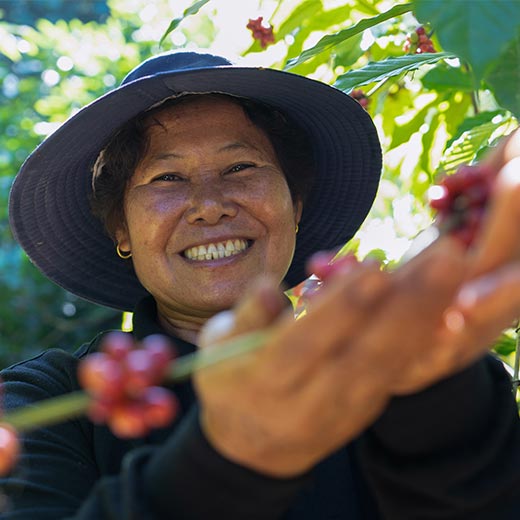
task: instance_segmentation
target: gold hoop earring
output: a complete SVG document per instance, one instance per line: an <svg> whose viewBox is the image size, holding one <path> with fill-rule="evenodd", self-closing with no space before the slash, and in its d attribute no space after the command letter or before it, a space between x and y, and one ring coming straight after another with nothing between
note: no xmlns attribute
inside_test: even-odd
<svg viewBox="0 0 520 520"><path fill-rule="evenodd" d="M298 234L299 229L299 225L297 224L295 229L295 233Z"/></svg>
<svg viewBox="0 0 520 520"><path fill-rule="evenodd" d="M117 254L120 258L125 260L130 258L132 255L131 251L127 252L122 252L120 249L119 244L116 245L116 250Z"/></svg>

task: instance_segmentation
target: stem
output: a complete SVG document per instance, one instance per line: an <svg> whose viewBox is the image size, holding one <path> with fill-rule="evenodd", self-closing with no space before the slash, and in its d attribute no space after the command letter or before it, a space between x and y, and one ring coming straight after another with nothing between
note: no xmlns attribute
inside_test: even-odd
<svg viewBox="0 0 520 520"><path fill-rule="evenodd" d="M228 359L254 350L265 343L270 335L270 331L266 329L239 336L223 343L182 357L170 365L168 379L173 382L179 382L186 379L196 370L200 370L214 365Z"/></svg>
<svg viewBox="0 0 520 520"><path fill-rule="evenodd" d="M475 115L479 114L480 110L479 111L478 100L478 95L476 91L474 90L472 90L471 95L471 99Z"/></svg>
<svg viewBox="0 0 520 520"><path fill-rule="evenodd" d="M13 426L17 431L22 432L36 429L79 417L86 413L91 398L85 391L77 391L41 401L29 406L22 407L8 413L1 418L1 422ZM264 344L270 335L271 331L267 329L239 336L223 343L182 357L170 363L167 379L172 382L179 382L185 380L196 370L200 370L214 365L228 359L254 350Z"/></svg>
<svg viewBox="0 0 520 520"><path fill-rule="evenodd" d="M10 424L17 430L21 432L47 426L83 415L86 411L91 398L84 391L77 391L45 400L10 412L1 418L1 422Z"/></svg>
<svg viewBox="0 0 520 520"><path fill-rule="evenodd" d="M278 12L281 6L282 1L280 0L279 0L273 12L270 17L270 21L271 19L272 21ZM261 2L261 6L263 3L264 2Z"/></svg>
<svg viewBox="0 0 520 520"><path fill-rule="evenodd" d="M383 79L374 86L369 92L365 94L367 96L365 97L370 97L372 95L388 82L388 81L390 78L389 76Z"/></svg>

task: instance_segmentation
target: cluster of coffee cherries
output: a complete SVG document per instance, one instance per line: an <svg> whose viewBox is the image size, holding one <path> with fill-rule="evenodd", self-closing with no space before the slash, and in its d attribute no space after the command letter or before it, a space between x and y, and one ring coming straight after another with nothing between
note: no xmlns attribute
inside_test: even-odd
<svg viewBox="0 0 520 520"><path fill-rule="evenodd" d="M253 38L259 41L260 45L264 49L269 45L275 42L275 39L272 26L264 25L262 15L256 19L250 19L247 25L247 29L251 30Z"/></svg>
<svg viewBox="0 0 520 520"><path fill-rule="evenodd" d="M78 370L78 378L80 383L92 399L88 414L92 421L98 423L106 423L114 434L121 438L133 438L145 436L153 429L167 426L174 418L178 410L178 404L176 396L164 387L158 386L164 379L173 359L173 351L168 339L160 335L153 335L136 344L130 334L122 332L114 332L105 336L99 352L91 354L81 361Z"/></svg>
<svg viewBox="0 0 520 520"><path fill-rule="evenodd" d="M493 176L491 171L482 164L476 165L464 165L459 167L456 173L444 177L439 184L430 188L429 193L430 205L437 213L436 225L442 234L449 234L455 237L467 246L471 245L480 227L491 192L493 183Z"/></svg>
<svg viewBox="0 0 520 520"><path fill-rule="evenodd" d="M408 34L403 47L404 52L411 54L432 53L437 52L430 38L431 34L429 35L427 34L425 29L423 26L419 26L412 32Z"/></svg>
<svg viewBox="0 0 520 520"><path fill-rule="evenodd" d="M355 89L351 91L349 95L354 99L358 101L358 102L363 108L367 109L370 100L369 99L363 91L363 90L359 89Z"/></svg>

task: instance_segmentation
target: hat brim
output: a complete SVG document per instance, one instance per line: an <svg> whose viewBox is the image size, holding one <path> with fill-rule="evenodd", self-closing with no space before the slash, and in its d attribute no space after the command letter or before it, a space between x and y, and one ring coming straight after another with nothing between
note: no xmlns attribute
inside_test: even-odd
<svg viewBox="0 0 520 520"><path fill-rule="evenodd" d="M362 224L373 202L379 181L381 168L381 152L376 130L369 115L356 101L333 87L298 75L270 69L220 66L157 74L130 82L106 94L75 114L41 144L24 163L14 182L10 196L10 220L14 235L35 265L50 279L67 290L89 301L130 312L146 292L133 272L116 254L113 241L106 234L100 221L91 214L89 203L93 166L99 154L116 130L130 119L168 97L190 93L218 92L257 100L281 109L297 121L308 132L315 147L318 178L312 193L305 205L297 239L295 255L285 280L290 288L305 279L305 262L315 251L334 248L347 242Z"/></svg>

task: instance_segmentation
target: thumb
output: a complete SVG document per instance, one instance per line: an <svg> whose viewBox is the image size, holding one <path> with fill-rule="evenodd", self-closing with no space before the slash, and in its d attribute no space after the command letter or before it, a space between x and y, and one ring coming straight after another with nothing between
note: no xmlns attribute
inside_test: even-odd
<svg viewBox="0 0 520 520"><path fill-rule="evenodd" d="M272 278L265 276L257 279L250 287L244 296L232 310L220 312L208 320L202 328L198 338L198 348L206 348L215 344L224 342L234 337L270 326L287 307L287 299Z"/></svg>

